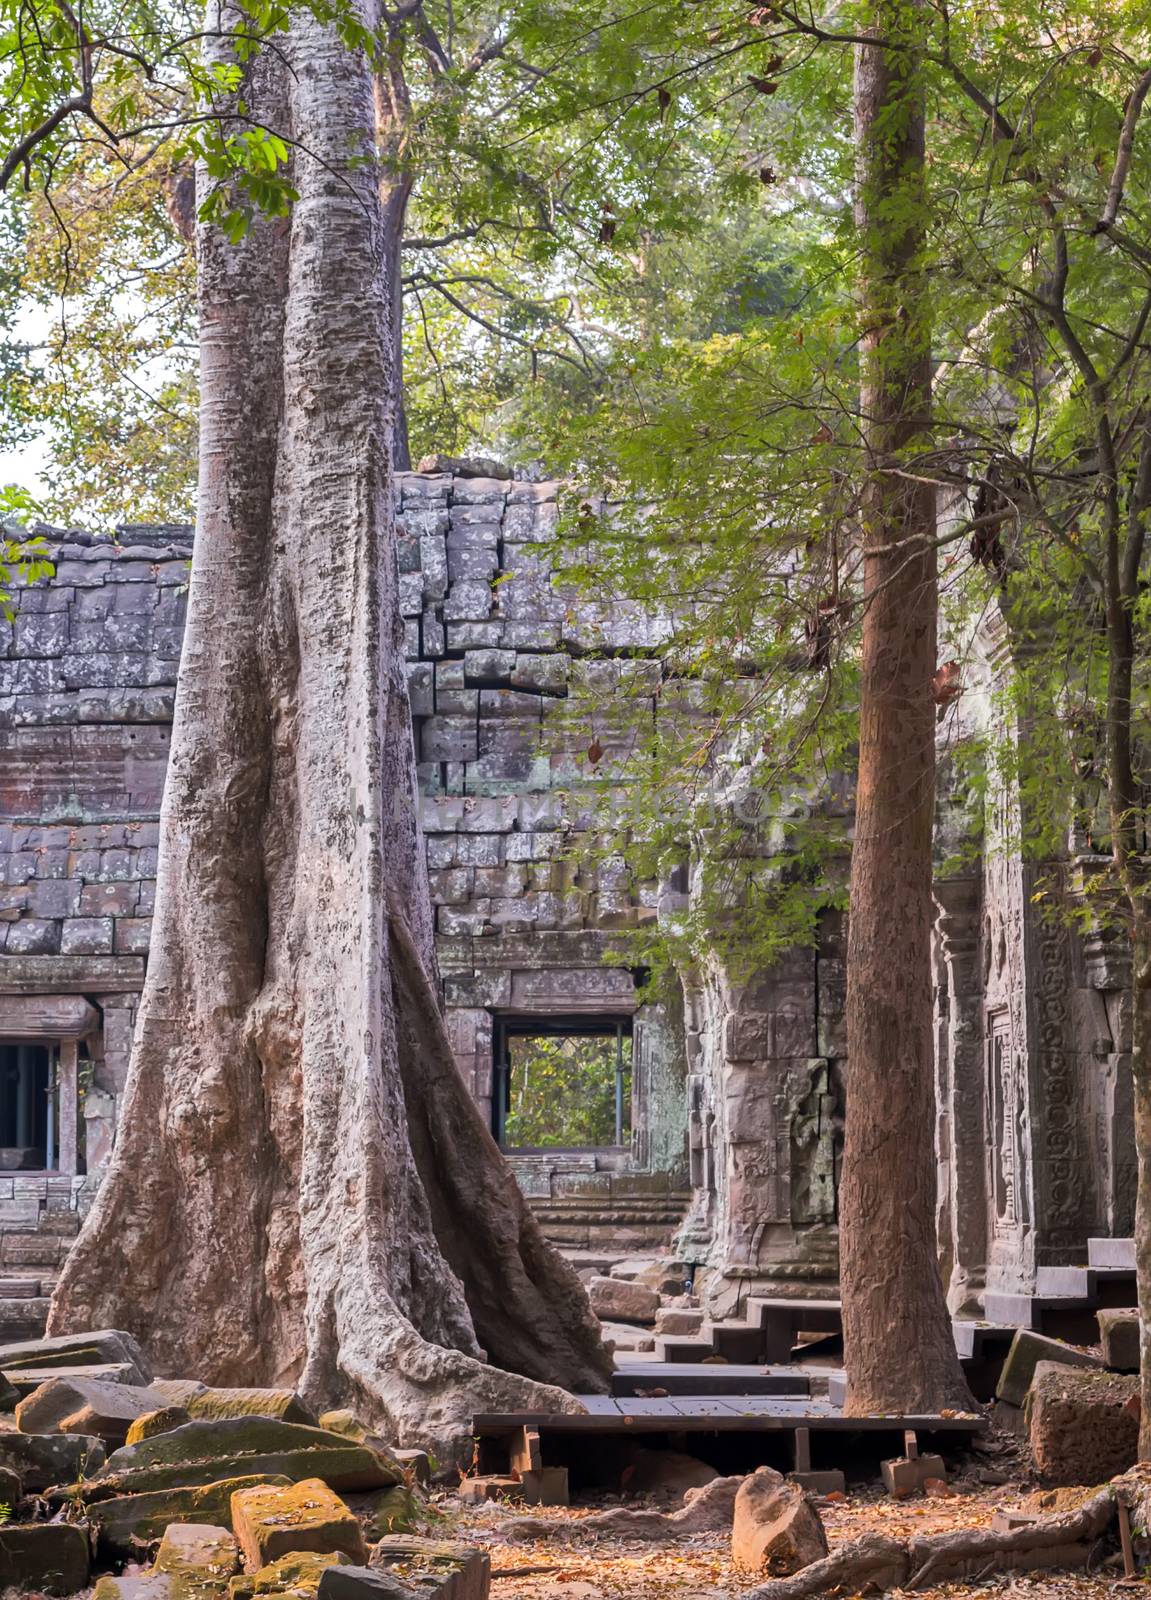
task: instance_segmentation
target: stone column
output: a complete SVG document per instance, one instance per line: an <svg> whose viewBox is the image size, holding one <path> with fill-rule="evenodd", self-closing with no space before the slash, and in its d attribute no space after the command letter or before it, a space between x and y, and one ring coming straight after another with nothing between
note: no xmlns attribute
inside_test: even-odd
<svg viewBox="0 0 1151 1600"><path fill-rule="evenodd" d="M983 998L980 968L980 880L976 877L937 880L934 889L938 913L936 930L946 976L940 1061L941 1117L941 1164L947 1174L946 1193L940 1194L951 1255L948 1303L955 1316L978 1316L987 1273L988 1229L987 1175L988 1159L983 1052Z"/></svg>

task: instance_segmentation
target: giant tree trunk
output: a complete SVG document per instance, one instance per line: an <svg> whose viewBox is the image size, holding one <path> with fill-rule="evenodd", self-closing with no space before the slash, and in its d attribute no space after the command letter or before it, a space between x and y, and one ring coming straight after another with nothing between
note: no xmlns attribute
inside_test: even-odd
<svg viewBox="0 0 1151 1600"><path fill-rule="evenodd" d="M923 279L924 104L914 51L918 19L916 0L874 0L869 32L911 47L857 46L855 92L863 319L861 400L866 478L863 532L865 567L858 787L852 863L847 972L848 1098L840 1199L841 1281L849 1412L928 1412L972 1403L957 1357L937 1259L931 965L935 723L931 683L936 664L935 494L933 487L896 470L928 436L931 422L930 322Z"/></svg>
<svg viewBox="0 0 1151 1600"><path fill-rule="evenodd" d="M415 807L414 756L403 666L393 533L391 331L384 202L374 155L375 88L366 62L302 9L285 39L258 59L242 92L250 118L294 137L297 200L290 221L258 221L237 248L208 226L199 241L203 365L200 494L189 612L164 807L153 945L113 1163L52 1300L51 1331L112 1324L137 1332L162 1371L233 1383L295 1382L317 1405L351 1404L398 1440L445 1446L466 1435L472 1408L573 1407L559 1388L602 1389L610 1366L576 1275L543 1240L454 1065L433 988L432 918Z"/></svg>

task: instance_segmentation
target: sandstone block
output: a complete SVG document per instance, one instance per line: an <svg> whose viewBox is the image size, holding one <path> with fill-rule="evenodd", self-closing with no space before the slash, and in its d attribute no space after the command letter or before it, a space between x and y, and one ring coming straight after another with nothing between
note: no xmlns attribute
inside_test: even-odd
<svg viewBox="0 0 1151 1600"><path fill-rule="evenodd" d="M788 1576L828 1554L828 1546L821 1519L808 1497L798 1485L786 1481L770 1468L760 1468L745 1480L736 1495L732 1538L732 1560L737 1569L754 1574L764 1573L773 1576Z"/></svg>
<svg viewBox="0 0 1151 1600"><path fill-rule="evenodd" d="M367 1556L363 1533L356 1518L342 1500L317 1477L283 1487L254 1486L236 1491L231 1499L232 1524L246 1569L255 1572L278 1556L297 1551L340 1552L350 1556L354 1562L363 1563Z"/></svg>
<svg viewBox="0 0 1151 1600"><path fill-rule="evenodd" d="M592 1307L598 1317L622 1322L648 1324L653 1322L660 1303L658 1293L642 1284L608 1277L593 1277L587 1288Z"/></svg>
<svg viewBox="0 0 1151 1600"><path fill-rule="evenodd" d="M1100 1309L1097 1314L1103 1358L1107 1368L1126 1373L1138 1372L1140 1367L1140 1321L1137 1309Z"/></svg>
<svg viewBox="0 0 1151 1600"><path fill-rule="evenodd" d="M194 1422L114 1451L101 1474L101 1483L112 1478L125 1493L137 1493L211 1482L244 1474L281 1475L295 1481L318 1477L334 1489L365 1490L388 1487L402 1481L402 1471L396 1463L376 1449L314 1427L287 1423L263 1416L248 1416Z"/></svg>
<svg viewBox="0 0 1151 1600"><path fill-rule="evenodd" d="M390 1570L342 1565L329 1568L321 1576L317 1597L322 1596L324 1600L410 1600L418 1594L428 1595L434 1591L418 1588Z"/></svg>
<svg viewBox="0 0 1151 1600"><path fill-rule="evenodd" d="M1042 1361L1035 1370L1027 1405L1031 1447L1036 1469L1045 1484L1092 1485L1101 1483L1131 1468L1137 1457L1138 1422L1131 1403L1139 1393L1139 1378Z"/></svg>
<svg viewBox="0 0 1151 1600"><path fill-rule="evenodd" d="M89 1546L88 1531L86 1525L57 1523L17 1524L7 1523L0 1532L0 1587L35 1590L54 1595L70 1595L87 1587L89 1579Z"/></svg>
<svg viewBox="0 0 1151 1600"><path fill-rule="evenodd" d="M129 1332L108 1329L85 1333L57 1336L0 1345L0 1369L65 1368L111 1364L125 1364L134 1368L135 1374L133 1381L140 1386L148 1385L153 1375L138 1341Z"/></svg>
<svg viewBox="0 0 1151 1600"><path fill-rule="evenodd" d="M239 1560L236 1542L229 1529L209 1524L172 1523L165 1531L155 1558L154 1570L172 1577L176 1600L216 1600L227 1593L229 1578L238 1570Z"/></svg>
<svg viewBox="0 0 1151 1600"><path fill-rule="evenodd" d="M253 1486L265 1488L271 1484L290 1485L289 1479L270 1480L262 1476L245 1476L202 1485L114 1497L93 1502L86 1508L90 1521L96 1525L100 1549L108 1556L138 1556L140 1544L160 1539L168 1526L176 1522L206 1523L231 1527L231 1501L234 1493Z"/></svg>
<svg viewBox="0 0 1151 1600"><path fill-rule="evenodd" d="M294 1390L271 1388L213 1388L192 1380L156 1380L151 1386L154 1393L159 1394L166 1404L182 1407L193 1420L213 1421L248 1416L270 1417L286 1423L316 1426L316 1416Z"/></svg>
<svg viewBox="0 0 1151 1600"><path fill-rule="evenodd" d="M425 1515L425 1502L419 1492L404 1483L381 1491L365 1500L362 1504L358 1502L356 1508L369 1541L374 1542L387 1535L413 1532L418 1528Z"/></svg>
<svg viewBox="0 0 1151 1600"><path fill-rule="evenodd" d="M176 1406L166 1406L142 1414L130 1424L124 1442L130 1445L135 1444L161 1433L170 1432L189 1423L192 1419L190 1415L184 1408Z"/></svg>
<svg viewBox="0 0 1151 1600"><path fill-rule="evenodd" d="M92 1600L173 1600L173 1580L169 1575L155 1572L137 1572L120 1575L105 1574L99 1578L92 1592Z"/></svg>
<svg viewBox="0 0 1151 1600"><path fill-rule="evenodd" d="M431 1600L488 1600L491 1568L489 1554L467 1545L406 1535L394 1535L381 1540L372 1555L370 1565L374 1571L389 1574L393 1567L400 1566L404 1579ZM342 1600L342 1597L330 1596L321 1592L321 1600Z"/></svg>
<svg viewBox="0 0 1151 1600"><path fill-rule="evenodd" d="M340 1552L305 1552L295 1551L274 1560L254 1573L237 1575L230 1580L228 1585L230 1600L250 1600L260 1595L292 1596L294 1600L307 1600L316 1594L324 1572L334 1566L350 1565L348 1557Z"/></svg>
<svg viewBox="0 0 1151 1600"><path fill-rule="evenodd" d="M77 1433L95 1436L114 1446L124 1444L130 1424L141 1416L156 1409L156 1397L151 1391L123 1384L87 1379L51 1377L17 1404L15 1416L19 1430L30 1434Z"/></svg>
<svg viewBox="0 0 1151 1600"><path fill-rule="evenodd" d="M704 1317L703 1309L691 1308L661 1307L655 1317L655 1331L657 1335L694 1335L700 1331Z"/></svg>
<svg viewBox="0 0 1151 1600"><path fill-rule="evenodd" d="M1023 1406L1037 1366L1040 1362L1059 1363L1072 1367L1099 1368L1102 1364L1100 1358L1079 1348L1025 1329L1019 1329L1015 1335L1002 1371L996 1391L997 1398L1015 1406Z"/></svg>
<svg viewBox="0 0 1151 1600"><path fill-rule="evenodd" d="M18 1476L26 1492L42 1490L61 1483L72 1483L90 1476L103 1466L105 1455L104 1443L95 1437L72 1434L36 1435L13 1431L0 1433L0 1466L10 1469Z"/></svg>

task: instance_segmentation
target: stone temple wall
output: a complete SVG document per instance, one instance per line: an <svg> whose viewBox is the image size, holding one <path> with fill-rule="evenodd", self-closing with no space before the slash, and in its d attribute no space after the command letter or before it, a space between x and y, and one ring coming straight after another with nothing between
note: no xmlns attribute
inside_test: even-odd
<svg viewBox="0 0 1151 1600"><path fill-rule="evenodd" d="M497 1028L509 1019L622 1018L634 1028L633 1136L625 1148L512 1155L517 1175L556 1238L576 1249L643 1247L681 1223L678 1249L710 1274L713 1306L733 1311L752 1290L831 1295L836 1275L836 1174L849 1072L844 1034L845 938L841 917L826 915L816 949L792 951L773 968L739 981L709 952L682 975L681 993L653 999L614 951L619 932L682 908L693 878L635 882L620 860L587 866L569 848L607 791L625 795L640 729L662 714L664 683L657 655L668 621L627 604L595 605L564 591L532 544L555 525L557 485L410 473L397 479L401 587L423 816L448 1027L462 1074L490 1113ZM147 953L162 792L188 582L189 529L136 526L113 546L78 533L49 534L56 577L16 593L15 622L0 622L0 1041L56 1041L77 1076L88 1191L111 1145ZM973 802L948 764L954 733L986 727L1011 653L992 620L965 652L965 693L942 723L936 987L940 1241L953 1309L1010 1314L1042 1266L1081 1260L1087 1235L1129 1232L1133 1194L1127 972L1116 945L1047 924L1034 897L1034 873L1011 860L1012 795L994 782ZM83 1173L0 1175L0 1228L84 1196ZM1067 880L1092 869L1085 844L1068 839ZM816 802L850 826L850 797L829 794ZM60 1029L63 1013L78 1017L79 1057Z"/></svg>

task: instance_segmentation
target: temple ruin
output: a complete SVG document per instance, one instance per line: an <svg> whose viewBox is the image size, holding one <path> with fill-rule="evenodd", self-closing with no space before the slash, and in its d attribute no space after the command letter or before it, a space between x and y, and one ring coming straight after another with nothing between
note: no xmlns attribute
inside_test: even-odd
<svg viewBox="0 0 1151 1600"><path fill-rule="evenodd" d="M739 983L710 955L681 976L680 993L655 999L617 953L619 932L673 912L692 894L691 863L664 882L633 880L623 864L581 865L569 848L595 807L591 784L626 758L635 729L619 702L658 716L660 626L632 603L598 604L560 592L532 542L546 536L557 518L556 484L406 473L397 480L402 595L426 839L447 1019L459 1065L551 1237L587 1264L671 1246L690 1265L713 1313L735 1315L752 1292L833 1297L836 1284L836 1169L846 1087L843 918L828 911L816 944ZM55 578L15 592L16 618L0 627L0 1267L23 1282L19 1298L0 1299L0 1324L19 1331L42 1322L48 1283L111 1149L147 958L161 800L182 633L192 533L183 526L124 527L117 544L73 532L49 534ZM1125 951L1102 937L1081 936L1042 915L1031 868L995 843L1009 832L1011 793L973 808L943 762L938 817L939 861L963 857L961 872L937 879L939 1233L951 1306L957 1316L1022 1321L1048 1270L1085 1263L1087 1238L1130 1235L1134 1196ZM991 713L991 688L1011 664L1005 632L984 624L967 667L968 688L955 714L973 726ZM566 1071L577 1072L584 1142L561 1142ZM1064 869L1071 878L1093 869L1088 841L1071 837ZM848 825L849 798L834 795L827 806ZM585 755L592 737L604 754L594 774Z"/></svg>

